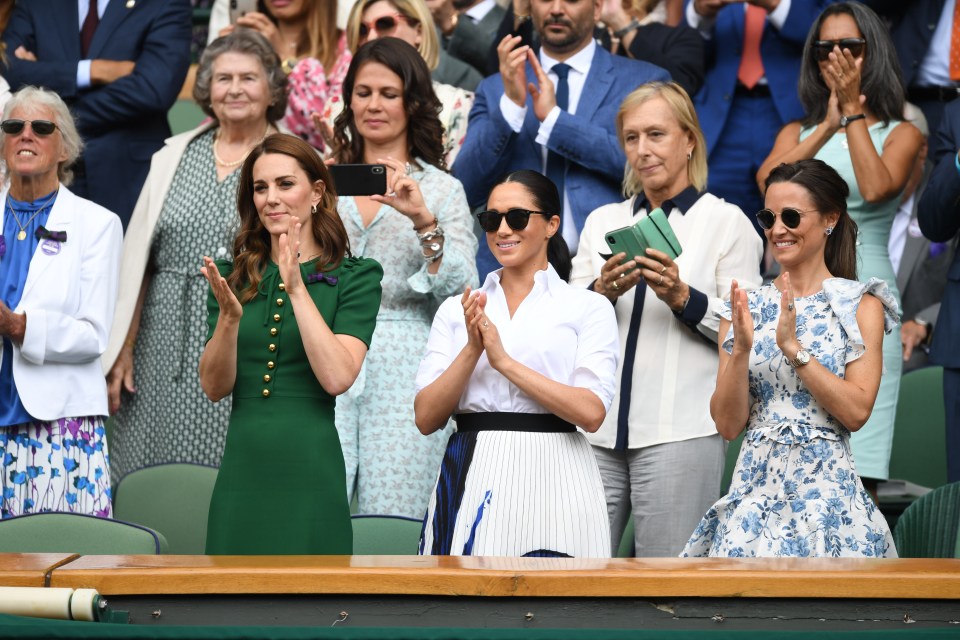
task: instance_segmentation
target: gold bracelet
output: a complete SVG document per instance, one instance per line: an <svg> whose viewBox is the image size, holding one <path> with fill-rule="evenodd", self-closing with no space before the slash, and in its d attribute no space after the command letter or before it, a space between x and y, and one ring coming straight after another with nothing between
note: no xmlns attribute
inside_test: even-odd
<svg viewBox="0 0 960 640"><path fill-rule="evenodd" d="M427 229L431 226L438 224L438 220L436 216L433 216L432 220L427 223L423 225L414 227L414 231L419 234L423 230Z"/></svg>

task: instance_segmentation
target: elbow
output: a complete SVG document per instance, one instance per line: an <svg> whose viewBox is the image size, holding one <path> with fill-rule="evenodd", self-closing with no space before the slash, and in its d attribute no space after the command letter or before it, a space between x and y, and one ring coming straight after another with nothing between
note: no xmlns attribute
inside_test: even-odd
<svg viewBox="0 0 960 640"><path fill-rule="evenodd" d="M214 388L207 384L201 379L201 386L203 391L206 396L210 401L215 403L220 401L227 395L220 390Z"/></svg>
<svg viewBox="0 0 960 640"><path fill-rule="evenodd" d="M872 409L869 408L865 410L856 410L840 422L851 432L855 432L860 430L866 423L872 413Z"/></svg>
<svg viewBox="0 0 960 640"><path fill-rule="evenodd" d="M419 394L415 397L414 405L415 423L421 434L425 436L430 435L444 426L446 419L439 417L433 412L426 409L421 405Z"/></svg>
<svg viewBox="0 0 960 640"><path fill-rule="evenodd" d="M890 192L890 190L886 190L867 188L865 189L861 189L861 194L865 201L866 202L872 204L878 204L886 202L895 196L898 192Z"/></svg>
<svg viewBox="0 0 960 640"><path fill-rule="evenodd" d="M605 409L598 412L592 412L584 418L579 426L585 431L589 433L596 433L600 428L605 420L606 414Z"/></svg>

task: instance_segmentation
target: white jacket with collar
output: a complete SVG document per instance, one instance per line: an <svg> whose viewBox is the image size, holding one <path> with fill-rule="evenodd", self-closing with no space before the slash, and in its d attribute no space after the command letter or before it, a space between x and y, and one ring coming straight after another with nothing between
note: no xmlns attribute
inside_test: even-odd
<svg viewBox="0 0 960 640"><path fill-rule="evenodd" d="M12 373L22 403L32 417L46 421L67 417L107 415L107 390L99 361L106 348L115 306L123 232L120 220L115 214L92 202L77 196L62 184L45 226L50 230L67 232L67 240L59 244L58 251L44 251L41 243L32 257L21 299L14 312L26 314L26 329L22 345L13 345ZM6 188L0 194L0 199L5 200L8 192Z"/></svg>

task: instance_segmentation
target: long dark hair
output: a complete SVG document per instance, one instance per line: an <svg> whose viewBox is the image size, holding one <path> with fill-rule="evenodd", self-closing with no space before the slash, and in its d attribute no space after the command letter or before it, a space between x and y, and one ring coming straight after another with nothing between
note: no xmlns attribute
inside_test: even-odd
<svg viewBox="0 0 960 640"><path fill-rule="evenodd" d="M562 216L562 209L560 196L557 188L551 180L538 172L526 169L512 172L500 178L494 185L493 189L502 184L513 183L522 185L533 200L538 210L547 213ZM568 281L572 266L569 249L558 228L557 232L549 239L547 246L547 255L548 261L564 281Z"/></svg>
<svg viewBox="0 0 960 640"><path fill-rule="evenodd" d="M403 104L408 119L407 130L407 151L410 158L419 158L442 170L446 170L443 145L444 130L439 117L442 106L433 89L429 69L417 50L407 43L397 38L387 37L370 41L360 47L355 54L342 85L344 109L335 120L334 141L334 154L339 163L352 163L363 162L364 142L355 124L351 104L355 81L360 68L369 61L384 65L401 78L403 87Z"/></svg>
<svg viewBox="0 0 960 640"><path fill-rule="evenodd" d="M345 255L350 255L349 241L345 228L337 211L337 196L327 168L315 150L307 143L298 137L286 134L275 134L268 137L253 149L245 160L240 172L237 198L240 226L233 246L234 269L228 279L229 284L242 304L255 298L262 273L270 257L271 245L270 234L262 224L253 200L253 166L260 157L267 154L281 154L294 158L306 174L312 184L319 180L325 185L322 198L312 219L311 229L315 239L320 246L321 254L315 265L318 271L338 267Z"/></svg>
<svg viewBox="0 0 960 640"><path fill-rule="evenodd" d="M788 164L780 164L770 173L765 182L765 193L772 184L787 182L799 185L805 189L813 201L821 216L838 211L839 215L837 222L827 240L824 252L824 260L829 271L834 276L853 280L857 280L857 258L856 247L858 227L847 211L847 199L849 195L849 188L845 180L829 165L818 159L806 159Z"/></svg>
<svg viewBox="0 0 960 640"><path fill-rule="evenodd" d="M818 39L822 25L826 18L840 14L849 15L857 25L866 43L861 70L861 92L866 98L866 106L886 126L890 121L903 119L905 95L900 64L888 30L874 11L858 2L843 2L830 5L823 11L811 27L804 46L802 63L798 86L798 94L806 114L802 122L803 127L815 126L825 119L831 93L821 78L819 67L811 44Z"/></svg>

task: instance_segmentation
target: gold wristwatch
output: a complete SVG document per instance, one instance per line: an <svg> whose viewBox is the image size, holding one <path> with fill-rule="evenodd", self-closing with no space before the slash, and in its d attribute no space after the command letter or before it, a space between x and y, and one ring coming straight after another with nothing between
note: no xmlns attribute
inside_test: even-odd
<svg viewBox="0 0 960 640"><path fill-rule="evenodd" d="M801 347L794 358L788 360L792 367L797 368L801 367L809 363L811 359L810 353L802 347Z"/></svg>
<svg viewBox="0 0 960 640"><path fill-rule="evenodd" d="M281 66L282 71L287 75L291 74L298 61L296 58L287 58L282 61Z"/></svg>

